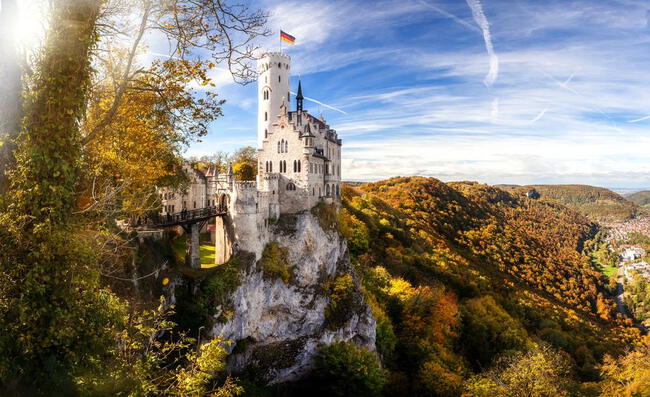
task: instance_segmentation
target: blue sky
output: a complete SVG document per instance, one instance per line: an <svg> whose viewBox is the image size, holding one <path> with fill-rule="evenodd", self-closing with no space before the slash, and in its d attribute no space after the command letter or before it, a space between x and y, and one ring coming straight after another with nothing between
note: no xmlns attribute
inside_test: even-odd
<svg viewBox="0 0 650 397"><path fill-rule="evenodd" d="M285 50L292 58L292 88L297 86L297 73L301 74L305 95L344 110L345 115L310 102L305 105L313 113L321 112L343 140L343 178L354 180L374 180L399 175L428 175L444 180L474 180L486 183L582 183L613 187L650 187L650 0L524 0L278 1L258 0L253 4L269 11L273 36L259 43L265 51L279 49L278 30L282 29L296 37L296 45ZM218 93L225 99L224 116L213 124L209 135L189 148L186 156L201 156L256 143L256 84L236 85L224 70L217 67L212 73Z"/></svg>

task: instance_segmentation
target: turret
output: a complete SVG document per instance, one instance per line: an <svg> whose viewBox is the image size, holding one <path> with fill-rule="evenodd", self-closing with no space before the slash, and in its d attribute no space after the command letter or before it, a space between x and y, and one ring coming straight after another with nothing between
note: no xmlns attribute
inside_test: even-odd
<svg viewBox="0 0 650 397"><path fill-rule="evenodd" d="M290 96L289 74L290 70L290 57L285 54L272 52L263 54L258 60L258 147L261 148L263 140L268 138L272 124L277 121L277 117L280 113L280 108L283 103L288 103Z"/></svg>

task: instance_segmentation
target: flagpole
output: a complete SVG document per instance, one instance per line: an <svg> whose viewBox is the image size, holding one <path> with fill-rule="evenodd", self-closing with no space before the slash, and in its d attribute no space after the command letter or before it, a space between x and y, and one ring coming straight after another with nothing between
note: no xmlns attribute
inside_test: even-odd
<svg viewBox="0 0 650 397"><path fill-rule="evenodd" d="M283 51L282 42L282 37L280 33L280 52L282 55Z"/></svg>

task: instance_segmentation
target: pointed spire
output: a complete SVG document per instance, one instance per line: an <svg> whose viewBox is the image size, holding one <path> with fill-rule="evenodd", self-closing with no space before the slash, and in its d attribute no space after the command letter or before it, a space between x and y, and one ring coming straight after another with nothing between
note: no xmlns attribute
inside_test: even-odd
<svg viewBox="0 0 650 397"><path fill-rule="evenodd" d="M301 82L299 79L299 83L296 98L296 109L298 112L302 112L303 108L303 100L304 98L302 92Z"/></svg>

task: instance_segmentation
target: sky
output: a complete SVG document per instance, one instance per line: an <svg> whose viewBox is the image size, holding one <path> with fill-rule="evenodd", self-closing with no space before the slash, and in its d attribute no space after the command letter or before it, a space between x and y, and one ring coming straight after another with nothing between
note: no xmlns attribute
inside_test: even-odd
<svg viewBox="0 0 650 397"><path fill-rule="evenodd" d="M343 140L343 180L377 180L394 176L423 175L445 180L472 180L490 184L579 183L611 187L650 188L650 0L410 0L390 1L328 0L300 1L254 0L253 6L269 11L269 27L274 35L259 42L260 52L280 50L279 29L296 36L296 45L283 49L292 57L292 91L300 73L304 94L343 112L307 101L304 106L315 114L322 113ZM202 156L256 144L257 84L237 85L219 65L211 72L219 95L226 100L224 115L210 126L210 134L188 148L186 156Z"/></svg>

